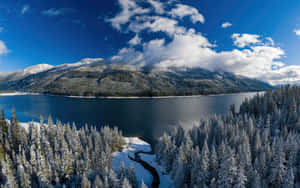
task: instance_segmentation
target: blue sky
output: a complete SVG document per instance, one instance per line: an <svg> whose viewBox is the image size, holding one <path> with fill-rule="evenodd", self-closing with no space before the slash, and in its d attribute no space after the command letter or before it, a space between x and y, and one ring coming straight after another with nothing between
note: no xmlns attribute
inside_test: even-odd
<svg viewBox="0 0 300 188"><path fill-rule="evenodd" d="M186 1L166 0L112 0L108 1L92 0L55 0L47 1L25 0L7 0L0 3L0 72L6 72L25 68L31 65L43 63L54 65L79 61L84 58L97 58L101 57L109 60L141 66L147 64L163 67L175 66L198 67L214 70L231 71L235 73L268 81L275 84L283 81L296 82L300 81L300 55L299 51L300 43L300 32L296 32L300 27L300 1L296 0L283 1L279 0L229 0L225 1L215 0L190 0Z"/></svg>

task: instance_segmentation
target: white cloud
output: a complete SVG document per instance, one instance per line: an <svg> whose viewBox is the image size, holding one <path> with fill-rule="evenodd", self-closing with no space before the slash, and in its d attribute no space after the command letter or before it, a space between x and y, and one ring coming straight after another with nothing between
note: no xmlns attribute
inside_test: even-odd
<svg viewBox="0 0 300 188"><path fill-rule="evenodd" d="M168 34L169 36L173 36L175 34L184 33L186 28L178 26L178 21L164 17L158 16L145 16L143 17L138 17L137 20L131 23L128 28L132 31L137 33L143 30L147 29L151 32L164 32Z"/></svg>
<svg viewBox="0 0 300 188"><path fill-rule="evenodd" d="M181 4L177 4L175 9L174 7L169 14L174 18L178 18L178 17L182 19L182 18L186 16L190 16L191 20L194 24L198 22L204 23L205 21L205 19L203 15L199 13L199 12L196 8L186 5Z"/></svg>
<svg viewBox="0 0 300 188"><path fill-rule="evenodd" d="M271 45L272 46L276 45L275 44L274 40L270 37L266 37L265 39L267 40L267 44Z"/></svg>
<svg viewBox="0 0 300 188"><path fill-rule="evenodd" d="M236 33L231 36L234 41L234 45L240 48L243 48L250 45L260 43L261 41L259 40L260 36L259 35L251 34L238 34Z"/></svg>
<svg viewBox="0 0 300 188"><path fill-rule="evenodd" d="M154 7L155 11L159 14L163 14L164 12L164 7L163 3L160 2L155 0L148 0L149 3Z"/></svg>
<svg viewBox="0 0 300 188"><path fill-rule="evenodd" d="M132 38L128 43L128 44L132 45L132 46L141 44L141 39L136 33L135 37Z"/></svg>
<svg viewBox="0 0 300 188"><path fill-rule="evenodd" d="M141 7L131 0L119 0L122 10L117 16L109 20L116 29L121 30L121 26L124 25L124 33L131 32L136 33L135 37L128 41L128 46L123 47L116 55L110 59L114 62L124 63L139 66L151 66L166 69L170 67L180 67L201 68L213 71L220 71L231 72L239 75L263 80L272 84L300 82L300 66L287 66L281 60L285 54L284 50L276 46L274 40L270 37L263 37L253 34L239 34L235 33L231 37L233 40L233 44L239 48L227 51L217 51L215 48L216 44L212 44L205 35L190 28L182 26L178 20L189 15L193 23L199 22L204 23L204 18L195 8L185 5L176 5L169 14L161 14L155 9L152 11ZM161 32L167 34L168 38L160 34L159 36L151 40L142 38L140 32L150 33ZM168 6L173 6L170 2ZM139 48L134 47L139 44Z"/></svg>
<svg viewBox="0 0 300 188"><path fill-rule="evenodd" d="M30 7L29 5L24 5L21 10L21 14L24 14L29 11Z"/></svg>
<svg viewBox="0 0 300 188"><path fill-rule="evenodd" d="M112 61L126 64L135 65L143 66L147 64L144 61L144 54L143 56L142 52L139 52L132 48L127 48L125 47L120 50L117 55L112 57L111 59Z"/></svg>
<svg viewBox="0 0 300 188"><path fill-rule="evenodd" d="M233 25L229 22L226 22L222 23L221 27L223 28L227 28L232 26Z"/></svg>
<svg viewBox="0 0 300 188"><path fill-rule="evenodd" d="M300 36L300 29L295 29L294 31L297 36Z"/></svg>
<svg viewBox="0 0 300 188"><path fill-rule="evenodd" d="M280 48L264 45L252 46L248 49L241 50L235 49L231 51L226 51L218 52L214 49L214 45L209 42L201 33L197 33L192 28L185 33L179 34L175 34L173 39L169 44L163 39L157 39L144 43L142 51L138 51L132 48L128 49L122 49L116 56L111 59L116 60L119 62L126 62L132 64L141 66L148 65L165 69L169 67L179 67L202 68L214 71L221 71L232 72L239 75L269 81L265 75L270 74L280 69L284 64L279 60L284 55L284 51ZM273 81L269 83L275 83Z"/></svg>
<svg viewBox="0 0 300 188"><path fill-rule="evenodd" d="M4 42L0 40L0 55L3 55L9 53L9 51L6 46Z"/></svg>
<svg viewBox="0 0 300 188"><path fill-rule="evenodd" d="M0 27L0 32L1 32L5 29L3 27Z"/></svg>
<svg viewBox="0 0 300 188"><path fill-rule="evenodd" d="M263 45L264 46L254 46L249 49L239 50L235 49L231 51L220 52L215 60L220 61L223 67L218 67L219 69L230 72L236 73L236 74L252 78L258 78L264 80L264 75L272 71L274 68L283 66L283 63L277 60L281 59L284 54L284 52L282 49Z"/></svg>
<svg viewBox="0 0 300 188"><path fill-rule="evenodd" d="M135 0L119 0L119 3L121 7L121 12L114 17L110 19L106 20L111 23L113 27L119 30L121 30L121 25L125 24L129 22L132 16L139 14L143 14L149 12L149 9L145 9L141 7L136 4Z"/></svg>
<svg viewBox="0 0 300 188"><path fill-rule="evenodd" d="M60 16L64 15L68 13L75 12L76 10L72 8L60 8L58 9L54 8L50 8L50 9L42 11L41 14L43 14L43 15L51 17Z"/></svg>

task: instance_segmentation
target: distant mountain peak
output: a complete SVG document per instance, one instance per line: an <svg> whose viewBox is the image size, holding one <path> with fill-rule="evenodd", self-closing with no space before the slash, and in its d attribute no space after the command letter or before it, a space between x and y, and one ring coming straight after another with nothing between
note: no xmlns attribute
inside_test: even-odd
<svg viewBox="0 0 300 188"><path fill-rule="evenodd" d="M28 67L27 68L23 70L23 75L36 74L50 69L54 67L54 66L47 64L39 64L37 65L36 65Z"/></svg>

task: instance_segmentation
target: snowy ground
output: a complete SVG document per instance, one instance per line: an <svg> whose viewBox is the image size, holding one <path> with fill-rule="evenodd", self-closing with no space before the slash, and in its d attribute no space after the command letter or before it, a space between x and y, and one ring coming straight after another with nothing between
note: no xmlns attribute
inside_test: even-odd
<svg viewBox="0 0 300 188"><path fill-rule="evenodd" d="M151 146L147 143L135 137L125 137L125 140L126 144L121 152L118 151L113 153L113 157L112 164L114 170L118 171L122 162L124 163L127 168L131 165L134 167L139 183L143 182L148 186L150 186L152 182L152 175L138 163L135 162L129 159L128 156L134 157L134 153L139 150L147 151L151 151Z"/></svg>
<svg viewBox="0 0 300 188"><path fill-rule="evenodd" d="M131 165L134 167L139 183L143 182L149 187L151 187L151 184L153 179L151 173L144 169L140 164L133 161L128 158L128 155L134 157L134 153L141 150L147 152L151 151L151 146L147 143L140 139L135 137L125 137L125 140L126 144L124 148L121 153L118 151L113 154L113 159L112 163L115 170L119 169L122 162L124 163L127 168ZM145 154L140 154L141 158L148 163L154 167L158 171L160 178L160 187L163 188L167 188L172 187L172 182L171 178L167 175L163 175L163 168L158 165L155 161L155 155Z"/></svg>
<svg viewBox="0 0 300 188"><path fill-rule="evenodd" d="M160 177L160 187L163 188L169 188L173 187L173 182L170 176L165 174L164 172L165 172L163 168L160 165L159 166L155 160L155 155L144 154L140 154L141 159L145 161L156 169Z"/></svg>

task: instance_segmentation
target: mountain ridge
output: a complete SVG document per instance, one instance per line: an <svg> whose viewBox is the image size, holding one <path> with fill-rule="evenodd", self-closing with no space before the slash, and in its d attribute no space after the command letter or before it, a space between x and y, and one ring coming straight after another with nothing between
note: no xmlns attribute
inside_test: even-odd
<svg viewBox="0 0 300 188"><path fill-rule="evenodd" d="M218 94L266 90L273 87L268 84L261 81L240 76L227 72L215 72L199 68L169 68L164 70L148 67L137 67L129 65L118 64L107 62L101 58L94 59L90 58L86 58L76 63L59 65L45 70L23 76L18 75L23 71L18 71L13 74L7 75L0 75L0 90L9 90L33 92L61 95L84 96L174 96Z"/></svg>

